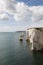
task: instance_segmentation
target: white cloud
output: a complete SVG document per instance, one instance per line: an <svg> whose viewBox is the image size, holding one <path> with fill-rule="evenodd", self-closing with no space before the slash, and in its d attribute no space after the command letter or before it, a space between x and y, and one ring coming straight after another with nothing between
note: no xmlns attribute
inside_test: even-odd
<svg viewBox="0 0 43 65"><path fill-rule="evenodd" d="M38 22L43 20L43 6L34 6L30 7L31 12L32 10L32 15L31 20L35 22Z"/></svg>
<svg viewBox="0 0 43 65"><path fill-rule="evenodd" d="M16 5L16 13L14 14L14 18L18 21L31 21L38 22L43 20L43 6L30 6L26 5L23 3L18 2Z"/></svg>
<svg viewBox="0 0 43 65"><path fill-rule="evenodd" d="M16 1L10 0L0 0L0 5L4 11L9 12L7 13L13 14L15 11L15 7Z"/></svg>
<svg viewBox="0 0 43 65"><path fill-rule="evenodd" d="M30 20L31 14L31 10L30 12L29 7L22 2L20 3L19 1L16 5L16 13L14 14L14 18L18 21L26 21Z"/></svg>
<svg viewBox="0 0 43 65"><path fill-rule="evenodd" d="M15 7L16 1L10 0L0 0L0 19L7 19L8 17L9 16L5 13L9 13L7 14L11 15L9 14L14 15L15 11L16 13L15 9L16 11Z"/></svg>
<svg viewBox="0 0 43 65"><path fill-rule="evenodd" d="M4 20L8 20L9 18L8 14L3 13L3 14L0 15L0 19Z"/></svg>
<svg viewBox="0 0 43 65"><path fill-rule="evenodd" d="M7 19L8 18L8 14L7 16L2 14L7 12L10 16L10 13L14 18L16 21L27 21L25 22L30 21L28 22L32 21L36 22L43 21L43 6L29 6L25 4L22 2L17 2L14 0L0 0L0 15L1 17L0 18L5 19ZM5 18L5 17L6 17L7 18Z"/></svg>

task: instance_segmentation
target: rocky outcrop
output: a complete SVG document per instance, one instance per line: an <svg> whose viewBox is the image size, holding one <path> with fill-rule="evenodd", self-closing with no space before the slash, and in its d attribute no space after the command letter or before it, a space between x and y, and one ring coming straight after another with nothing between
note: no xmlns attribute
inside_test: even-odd
<svg viewBox="0 0 43 65"><path fill-rule="evenodd" d="M43 28L32 28L28 30L30 43L31 45L31 50L38 50L38 51L43 49Z"/></svg>

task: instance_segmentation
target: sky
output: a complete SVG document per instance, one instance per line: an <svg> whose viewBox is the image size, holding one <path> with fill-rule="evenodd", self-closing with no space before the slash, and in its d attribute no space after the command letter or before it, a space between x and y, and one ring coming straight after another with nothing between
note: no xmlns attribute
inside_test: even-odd
<svg viewBox="0 0 43 65"><path fill-rule="evenodd" d="M43 27L43 0L0 0L0 32L9 32L20 31L18 30L22 31L20 30L25 30L30 27Z"/></svg>

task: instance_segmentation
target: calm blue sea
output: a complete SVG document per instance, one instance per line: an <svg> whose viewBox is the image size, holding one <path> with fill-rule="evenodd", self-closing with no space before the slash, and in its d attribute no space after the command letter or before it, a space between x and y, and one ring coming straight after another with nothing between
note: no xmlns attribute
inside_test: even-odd
<svg viewBox="0 0 43 65"><path fill-rule="evenodd" d="M25 41L25 36L22 43L21 41L20 43L19 38L19 36L20 32L0 32L0 65L43 65L43 52L37 52L33 53L29 48L29 43Z"/></svg>

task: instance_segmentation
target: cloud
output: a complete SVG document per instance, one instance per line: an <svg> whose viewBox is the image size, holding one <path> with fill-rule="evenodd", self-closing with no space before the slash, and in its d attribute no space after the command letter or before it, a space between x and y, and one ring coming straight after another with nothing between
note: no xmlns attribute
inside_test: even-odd
<svg viewBox="0 0 43 65"><path fill-rule="evenodd" d="M15 20L20 21L29 21L31 16L31 10L29 10L29 7L22 2L20 3L19 1L16 5L16 13L14 15Z"/></svg>
<svg viewBox="0 0 43 65"><path fill-rule="evenodd" d="M8 13L9 15L12 15L14 19L15 19L16 21L26 21L27 22L28 21L28 22L32 22L33 20L34 22L39 22L40 21L40 22L43 21L43 6L29 6L25 4L23 2L16 2L15 0L0 0L0 19L3 19L6 20L8 18L9 18L8 15L6 13ZM5 13L5 14L4 13Z"/></svg>
<svg viewBox="0 0 43 65"><path fill-rule="evenodd" d="M10 0L0 0L0 8L1 6L3 10L11 14L15 13L15 7L16 1Z"/></svg>
<svg viewBox="0 0 43 65"><path fill-rule="evenodd" d="M22 2L20 3L19 1L16 5L16 13L14 15L15 20L20 21L27 21L25 22L29 21L27 22L31 21L35 22L39 22L43 20L43 6L30 6L26 5Z"/></svg>
<svg viewBox="0 0 43 65"><path fill-rule="evenodd" d="M4 13L0 15L0 19L3 20L8 20L9 18L8 14L7 14Z"/></svg>
<svg viewBox="0 0 43 65"><path fill-rule="evenodd" d="M16 1L12 0L0 0L0 19L5 20L6 20L8 19L8 15L5 13L9 13L7 14L12 15L16 12L15 9L16 11L15 7Z"/></svg>
<svg viewBox="0 0 43 65"><path fill-rule="evenodd" d="M32 15L31 20L35 22L38 22L43 20L43 6L34 6L30 7L31 12L32 10Z"/></svg>

